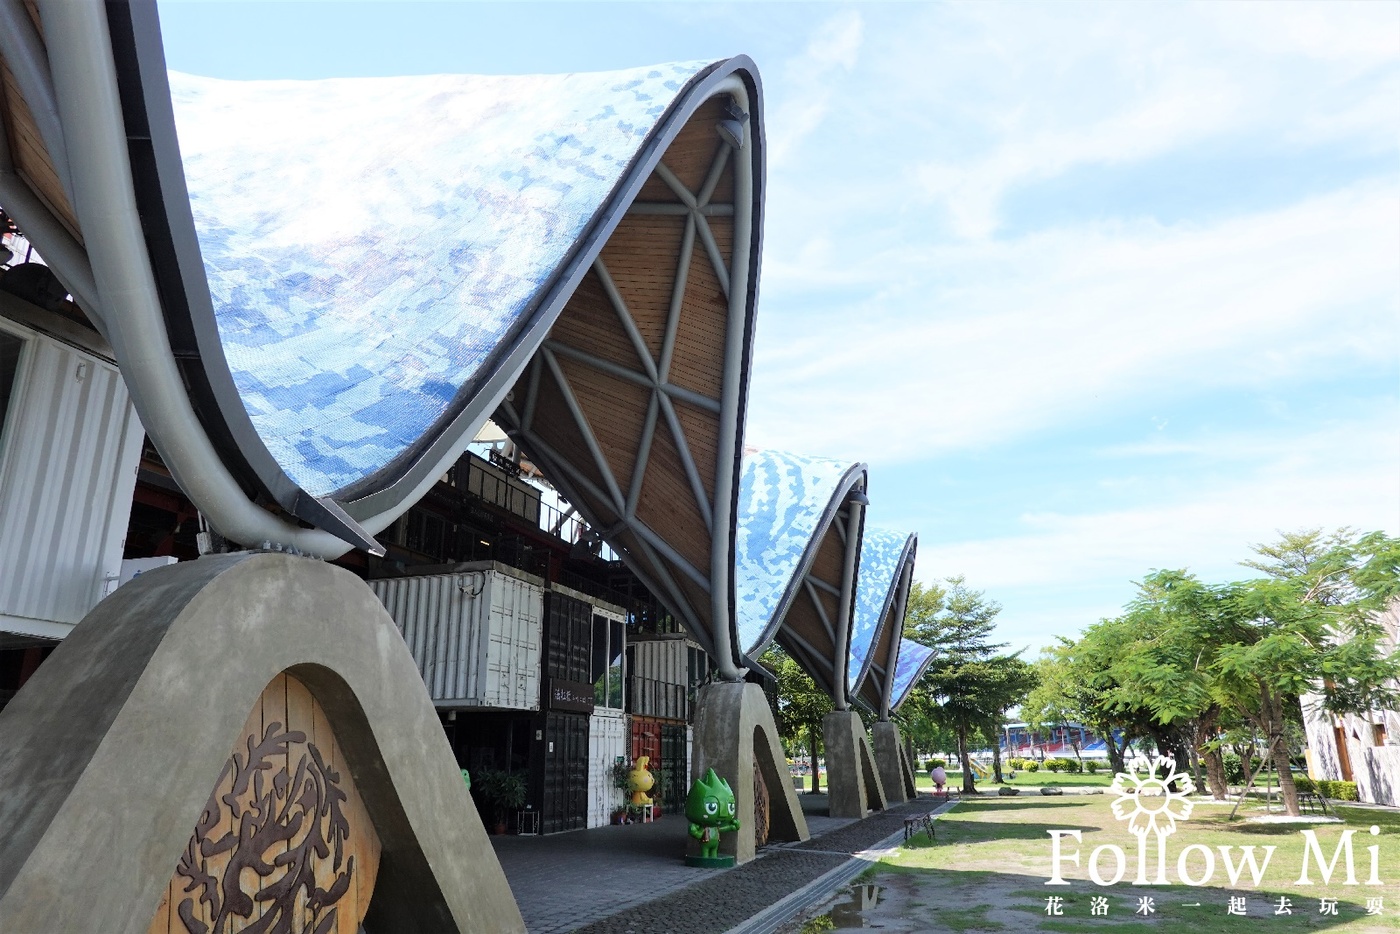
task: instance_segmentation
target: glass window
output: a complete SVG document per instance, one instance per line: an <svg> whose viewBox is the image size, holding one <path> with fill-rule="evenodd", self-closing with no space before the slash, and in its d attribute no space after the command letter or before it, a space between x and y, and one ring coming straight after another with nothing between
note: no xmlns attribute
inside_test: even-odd
<svg viewBox="0 0 1400 934"><path fill-rule="evenodd" d="M590 679L595 685L595 702L602 705L607 701L605 678L608 665L608 619L595 614L592 618L592 639L590 661Z"/></svg>
<svg viewBox="0 0 1400 934"><path fill-rule="evenodd" d="M617 709L623 709L623 680L624 634L625 627L622 621L609 620L610 643L608 677L608 706Z"/></svg>
<svg viewBox="0 0 1400 934"><path fill-rule="evenodd" d="M4 430L12 398L15 394L17 373L21 354L25 341L21 338L0 329L0 441L4 436Z"/></svg>

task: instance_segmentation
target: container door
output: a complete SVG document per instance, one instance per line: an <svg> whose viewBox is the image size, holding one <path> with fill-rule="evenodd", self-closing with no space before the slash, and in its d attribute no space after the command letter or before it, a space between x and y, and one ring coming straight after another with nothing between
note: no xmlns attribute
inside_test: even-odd
<svg viewBox="0 0 1400 934"><path fill-rule="evenodd" d="M666 724L661 726L661 760L658 766L663 790L662 803L664 811L674 813L682 812L688 789L688 763L685 724Z"/></svg>
<svg viewBox="0 0 1400 934"><path fill-rule="evenodd" d="M620 807L624 799L624 793L615 787L613 781L613 769L619 757L626 762L627 746L626 722L622 717L595 715L590 718L588 797L588 827L608 825L613 811Z"/></svg>
<svg viewBox="0 0 1400 934"><path fill-rule="evenodd" d="M588 764L588 716L551 712L546 716L542 811L543 833L550 833L584 828L587 816Z"/></svg>

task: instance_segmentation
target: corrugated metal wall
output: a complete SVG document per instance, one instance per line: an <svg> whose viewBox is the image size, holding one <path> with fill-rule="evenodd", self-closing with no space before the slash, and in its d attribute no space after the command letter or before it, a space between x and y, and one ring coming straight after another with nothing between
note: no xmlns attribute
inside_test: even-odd
<svg viewBox="0 0 1400 934"><path fill-rule="evenodd" d="M688 683L688 666L687 642L677 639L634 642L634 663L630 675L683 686Z"/></svg>
<svg viewBox="0 0 1400 934"><path fill-rule="evenodd" d="M116 367L34 332L8 323L3 326L26 339L10 415L6 422L0 458L0 629L61 637L103 597L107 581L117 580L144 433Z"/></svg>
<svg viewBox="0 0 1400 934"><path fill-rule="evenodd" d="M441 707L485 707L526 710L539 710L543 591L539 586L496 571L470 571L461 573L378 580L369 583L401 630L435 703Z"/></svg>
<svg viewBox="0 0 1400 934"><path fill-rule="evenodd" d="M627 757L628 723L623 716L596 713L589 718L590 735L589 741L588 808L587 827L607 826L613 811L621 807L626 795L614 786L612 772L616 759Z"/></svg>

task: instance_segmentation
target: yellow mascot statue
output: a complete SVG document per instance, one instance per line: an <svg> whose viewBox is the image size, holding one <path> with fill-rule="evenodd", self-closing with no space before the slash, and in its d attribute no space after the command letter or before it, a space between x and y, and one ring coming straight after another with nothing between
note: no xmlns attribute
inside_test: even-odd
<svg viewBox="0 0 1400 934"><path fill-rule="evenodd" d="M628 790L632 792L630 804L635 807L640 807L653 804L653 799L646 794L654 785L654 778L647 767L649 760L649 756L639 756L628 776Z"/></svg>

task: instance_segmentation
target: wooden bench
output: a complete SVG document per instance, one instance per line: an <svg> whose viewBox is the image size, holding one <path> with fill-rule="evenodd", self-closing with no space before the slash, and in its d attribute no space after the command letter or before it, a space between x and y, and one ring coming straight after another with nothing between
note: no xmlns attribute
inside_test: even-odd
<svg viewBox="0 0 1400 934"><path fill-rule="evenodd" d="M908 841L911 837L920 832L926 832L931 842L935 838L934 813L926 813L904 818L904 840Z"/></svg>

